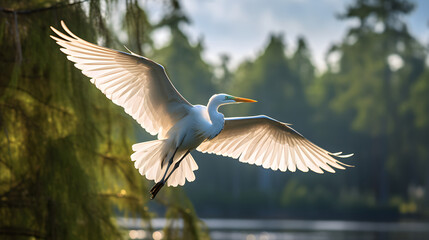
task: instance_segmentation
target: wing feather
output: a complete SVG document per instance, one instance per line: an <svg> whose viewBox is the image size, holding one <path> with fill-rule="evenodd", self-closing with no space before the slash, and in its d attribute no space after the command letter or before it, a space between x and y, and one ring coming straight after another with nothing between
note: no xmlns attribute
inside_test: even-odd
<svg viewBox="0 0 429 240"><path fill-rule="evenodd" d="M255 151L255 143L260 142L261 140L264 136L263 134L259 134L260 130L259 132L252 134L256 136L252 137L246 137L241 140L239 148L234 152L234 156L238 156L237 157L241 155L240 160L242 162L249 162L250 159L254 159L254 155L255 156L257 151ZM249 148L249 150L245 152L241 149L243 148Z"/></svg>
<svg viewBox="0 0 429 240"><path fill-rule="evenodd" d="M268 139L268 136L264 134L259 133L260 136L261 134L261 138L259 140L255 139L254 141L249 141L247 149L246 155L242 156L246 159L250 159L249 160L248 162L251 164L256 164L257 161L259 156L264 153L263 150L265 146ZM255 145L258 144L258 148L255 148Z"/></svg>
<svg viewBox="0 0 429 240"><path fill-rule="evenodd" d="M273 146L273 151L272 160L269 167L270 168L275 171L278 169L279 161L278 162L279 158L278 155L281 154L281 151L280 151L282 147L280 132L278 131L276 131L275 134L276 134L275 139L276 139L276 143L274 147Z"/></svg>
<svg viewBox="0 0 429 240"><path fill-rule="evenodd" d="M265 168L268 168L267 164L271 161L270 157L272 153L272 148L275 144L273 143L275 142L273 137L271 137L271 134L266 134L267 138L268 138L264 146L265 147L260 149L264 152L262 152L255 163L257 166L261 166Z"/></svg>
<svg viewBox="0 0 429 240"><path fill-rule="evenodd" d="M294 138L291 138L292 146L291 144L292 153L292 157L294 162L296 162L296 167L300 170L304 172L308 172L309 169L307 165L303 163L304 158L303 160L298 154L299 154L297 147L298 149L298 146Z"/></svg>
<svg viewBox="0 0 429 240"><path fill-rule="evenodd" d="M132 116L146 131L153 135L158 135L159 140L167 137L168 130L178 121L188 114L192 106L189 102L180 95L174 87L165 72L164 68L160 65L144 57L134 54L130 54L99 46L86 41L73 34L61 20L61 24L66 34L52 27L51 28L57 36L50 36L61 46L60 50L66 54L68 59L75 63L75 67L81 70L83 74L91 78L91 82L116 104L124 108L125 112Z"/></svg>
<svg viewBox="0 0 429 240"><path fill-rule="evenodd" d="M288 170L292 172L298 169L304 172L311 170L318 173L323 173L324 171L335 172L332 167L339 169L344 169L344 166L349 166L337 160L333 157L349 157L354 154L344 155L339 155L342 153L331 153L317 146L305 138L299 133L286 124L266 116L252 116L254 117L232 118L226 118L224 128L219 135L212 139L204 141L197 149L198 151L233 157L241 161L260 166L274 170L279 170L284 172Z"/></svg>
<svg viewBox="0 0 429 240"><path fill-rule="evenodd" d="M288 156L285 156L285 149L287 149L287 147L284 143L282 146L281 144L281 154L279 160L279 170L283 172L286 172L287 170L287 163L284 159Z"/></svg>
<svg viewBox="0 0 429 240"><path fill-rule="evenodd" d="M272 158L273 158L272 163L271 161L271 166L270 166L272 170L276 171L279 167L279 154L281 154L283 146L282 147L280 132L277 131L276 134L276 138L278 139L278 143L281 143L275 145L275 149L273 150L273 154L274 154Z"/></svg>

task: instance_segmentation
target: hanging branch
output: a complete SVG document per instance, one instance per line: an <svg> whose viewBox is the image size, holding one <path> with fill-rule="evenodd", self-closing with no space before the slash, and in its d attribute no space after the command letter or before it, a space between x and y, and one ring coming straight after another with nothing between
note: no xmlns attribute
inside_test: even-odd
<svg viewBox="0 0 429 240"><path fill-rule="evenodd" d="M17 52L16 56L16 60L20 65L22 62L22 51L19 33L18 24L18 14L30 14L55 9L72 6L78 4L89 1L87 0L81 0L81 1L70 3L59 3L48 7L32 9L21 10L17 10L0 7L0 11L5 12L3 13L13 14L14 20L14 27L16 47Z"/></svg>
<svg viewBox="0 0 429 240"><path fill-rule="evenodd" d="M17 52L16 56L16 60L20 65L22 62L22 51L20 37L18 27L18 21L17 12L13 12L14 18L14 27L16 47Z"/></svg>
<svg viewBox="0 0 429 240"><path fill-rule="evenodd" d="M18 10L11 9L7 8L4 8L0 7L0 11L5 12L3 13L18 14L30 14L44 11L61 8L72 6L74 5L83 3L88 1L90 0L81 0L81 1L70 3L58 3L48 7L32 9Z"/></svg>
<svg viewBox="0 0 429 240"><path fill-rule="evenodd" d="M9 227L0 227L0 235L20 236L34 237L35 238L42 239L46 237L46 236L41 233L41 232L30 229L24 228L15 227L11 227L7 226Z"/></svg>
<svg viewBox="0 0 429 240"><path fill-rule="evenodd" d="M71 116L72 114L68 111L59 107L52 105L49 104L48 100L45 101L45 100L40 99L37 97L30 91L23 88L17 87L13 87L13 89L24 93L26 94L34 100L39 103L53 110L55 110L65 115ZM12 88L12 87L0 85L0 88L6 88L4 89L11 88ZM13 105L9 105L3 104L6 106L12 108Z"/></svg>
<svg viewBox="0 0 429 240"><path fill-rule="evenodd" d="M143 200L137 197L133 196L131 196L119 193L98 193L100 194L96 194L100 197L109 198L124 199L133 201L137 203L143 203Z"/></svg>

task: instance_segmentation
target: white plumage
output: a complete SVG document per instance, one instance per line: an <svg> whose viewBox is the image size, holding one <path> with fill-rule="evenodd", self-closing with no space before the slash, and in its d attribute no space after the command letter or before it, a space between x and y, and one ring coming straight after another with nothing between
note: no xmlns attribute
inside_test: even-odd
<svg viewBox="0 0 429 240"><path fill-rule="evenodd" d="M102 47L88 42L74 35L61 20L61 25L68 35L61 32L52 27L50 28L61 38L50 36L62 47L61 49L82 73L91 78L91 82L116 104L124 108L125 112L132 116L146 131L153 135L157 135L158 140L134 144L132 148L136 152L130 156L140 174L157 183L151 190L153 199L165 183L171 186L184 185L186 180L190 182L196 180L193 172L199 168L189 152L192 150L232 157L244 162L277 170L294 172L298 169L305 172L309 170L319 173L324 171L335 172L333 168L344 169L345 165L333 157L350 157L352 154L331 153L313 144L286 124L265 116L260 116L236 118L224 118L223 114L218 112L218 107L225 104L244 102L257 102L253 100L236 97L225 94L217 94L211 97L207 106L197 105L192 105L175 89L162 66L146 58L133 53L126 53Z"/></svg>
<svg viewBox="0 0 429 240"><path fill-rule="evenodd" d="M335 172L333 168L344 169L343 164L331 156L342 157L349 157L352 155L339 155L342 153L331 153L315 145L286 124L263 115L261 116L230 118L226 118L224 128L216 138L207 140L200 145L196 150L206 153L213 153L238 159L242 162L270 168L275 171L279 170L284 172L288 170L292 172L296 171L296 168L304 172L311 170L318 173L323 173L323 170L330 172Z"/></svg>

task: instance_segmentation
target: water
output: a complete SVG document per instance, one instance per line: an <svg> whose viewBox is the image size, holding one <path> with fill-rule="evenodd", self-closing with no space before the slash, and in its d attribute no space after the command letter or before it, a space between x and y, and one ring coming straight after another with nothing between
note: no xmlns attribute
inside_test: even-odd
<svg viewBox="0 0 429 240"><path fill-rule="evenodd" d="M429 222L368 222L346 221L308 220L258 220L236 219L202 219L210 230L210 235L213 240L317 240L429 240ZM117 222L122 226L130 231L130 239L162 239L162 232L158 229L162 229L166 223L166 219L153 219L152 226L159 231L152 233L141 230L142 222L136 218L132 220L120 218ZM177 221L177 226L181 227L181 222Z"/></svg>
<svg viewBox="0 0 429 240"><path fill-rule="evenodd" d="M429 223L386 223L364 222L342 221L303 220L242 220L206 219L205 221L211 231L211 236L213 240L234 240L238 239L253 240L273 240L280 239L284 240L291 239L323 240L358 239L400 239L404 240L409 239L429 239Z"/></svg>

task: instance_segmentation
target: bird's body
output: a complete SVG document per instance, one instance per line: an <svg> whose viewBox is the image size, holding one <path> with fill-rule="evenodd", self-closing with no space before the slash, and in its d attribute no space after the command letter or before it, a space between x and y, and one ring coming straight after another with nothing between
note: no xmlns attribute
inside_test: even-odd
<svg viewBox="0 0 429 240"><path fill-rule="evenodd" d="M177 149L178 152L196 149L201 143L207 139L211 139L220 133L223 128L224 123L224 119L222 114L220 113L210 116L209 112L207 107L202 105L193 105L189 110L186 116L185 116L174 125L170 129L167 134L166 137L165 145L168 145L168 149Z"/></svg>
<svg viewBox="0 0 429 240"><path fill-rule="evenodd" d="M171 128L172 133L176 139L177 146L179 149L196 149L204 140L213 138L220 133L223 128L224 124L224 117L222 113L212 111L211 115L208 107L201 105L194 105L191 109L188 115Z"/></svg>
<svg viewBox="0 0 429 240"><path fill-rule="evenodd" d="M130 156L140 173L150 180L154 180L157 184L151 189L152 199L165 184L171 186L184 185L186 181L196 180L193 171L198 169L196 162L189 153L193 150L237 158L241 161L281 171L311 170L320 173L324 171L335 172L332 167L343 169L344 164L332 157L350 157L339 153L331 153L313 144L286 124L265 116L259 116L235 118L226 118L217 110L221 105L244 102L257 102L250 99L236 97L226 94L215 94L209 100L207 106L190 104L174 87L165 72L162 66L146 58L133 53L126 53L98 46L88 42L76 36L61 22L64 29L69 35L64 34L52 27L53 31L62 38L51 36L58 44L62 46L61 50L68 55L68 59L74 62L76 67L82 70L83 74L91 78L91 82L116 104L121 106L145 129L150 133L158 136L158 140L134 144L132 148L135 152Z"/></svg>

